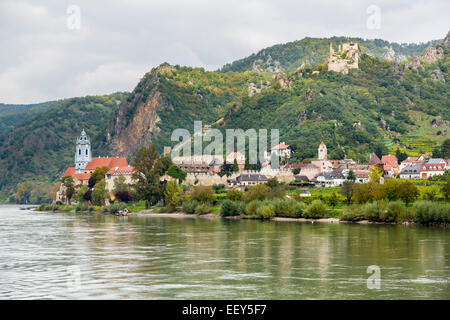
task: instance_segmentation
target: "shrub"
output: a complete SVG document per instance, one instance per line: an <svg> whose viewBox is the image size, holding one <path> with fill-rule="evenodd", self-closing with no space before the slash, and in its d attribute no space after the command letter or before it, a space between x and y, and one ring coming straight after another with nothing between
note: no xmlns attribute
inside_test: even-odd
<svg viewBox="0 0 450 320"><path fill-rule="evenodd" d="M383 209L381 204L380 201L373 201L375 202L367 203L362 207L362 211L366 220L370 221L380 221L380 215Z"/></svg>
<svg viewBox="0 0 450 320"><path fill-rule="evenodd" d="M243 195L243 192L237 189L229 189L227 193L227 197L229 200L236 201L240 201Z"/></svg>
<svg viewBox="0 0 450 320"><path fill-rule="evenodd" d="M75 211L77 212L84 211L88 211L88 205L85 203L80 203L76 206Z"/></svg>
<svg viewBox="0 0 450 320"><path fill-rule="evenodd" d="M278 200L274 200L275 210L275 215L281 217L301 217L302 214L306 206L303 202L299 202L293 199L276 199Z"/></svg>
<svg viewBox="0 0 450 320"><path fill-rule="evenodd" d="M407 209L403 203L402 201L391 201L393 202L389 202L386 206L386 209L381 212L380 215L380 220L387 222L403 222L405 218Z"/></svg>
<svg viewBox="0 0 450 320"><path fill-rule="evenodd" d="M412 217L415 222L426 224L434 222L439 215L439 211L435 203L431 201L427 200L423 200L415 203L412 209Z"/></svg>
<svg viewBox="0 0 450 320"><path fill-rule="evenodd" d="M237 201L228 200L224 200L221 205L220 210L220 214L222 217L229 216L235 216L239 215L245 211L245 204L241 202Z"/></svg>
<svg viewBox="0 0 450 320"><path fill-rule="evenodd" d="M215 196L213 188L210 186L199 186L194 188L190 195L191 199L203 203L211 203L215 200Z"/></svg>
<svg viewBox="0 0 450 320"><path fill-rule="evenodd" d="M304 211L302 214L303 217L316 219L317 218L321 218L325 217L327 212L327 208L325 204L320 200L314 200Z"/></svg>
<svg viewBox="0 0 450 320"><path fill-rule="evenodd" d="M346 221L359 221L364 219L364 215L362 212L361 207L356 205L351 205L353 206L346 207L343 212L340 218L341 220Z"/></svg>
<svg viewBox="0 0 450 320"><path fill-rule="evenodd" d="M133 195L129 192L125 190L124 191L120 191L116 192L115 196L121 201L126 203L132 201L133 199Z"/></svg>
<svg viewBox="0 0 450 320"><path fill-rule="evenodd" d="M187 214L193 214L195 213L195 209L199 203L199 202L195 200L193 201L186 201L183 205L183 212L185 212Z"/></svg>
<svg viewBox="0 0 450 320"><path fill-rule="evenodd" d="M242 196L243 200L248 203L255 200L260 200L260 201L271 198L271 191L270 187L265 184L261 184L252 187Z"/></svg>
<svg viewBox="0 0 450 320"><path fill-rule="evenodd" d="M246 205L245 210L246 214L252 216L256 216L256 212L258 207L261 205L262 201L257 200L253 200Z"/></svg>
<svg viewBox="0 0 450 320"><path fill-rule="evenodd" d="M210 213L211 209L209 204L207 203L199 203L195 208L195 214L200 215L202 215Z"/></svg>
<svg viewBox="0 0 450 320"><path fill-rule="evenodd" d="M128 207L127 206L125 203L118 202L120 203L117 203L111 204L102 208L103 212L108 212L112 214L114 214L119 211L124 209Z"/></svg>
<svg viewBox="0 0 450 320"><path fill-rule="evenodd" d="M265 202L263 202L256 210L256 215L258 218L265 219L269 219L275 216L275 208L274 204Z"/></svg>

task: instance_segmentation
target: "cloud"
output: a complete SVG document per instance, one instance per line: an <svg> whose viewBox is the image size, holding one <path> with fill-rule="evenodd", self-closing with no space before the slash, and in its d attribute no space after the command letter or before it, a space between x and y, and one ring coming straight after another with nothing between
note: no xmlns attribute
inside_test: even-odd
<svg viewBox="0 0 450 320"><path fill-rule="evenodd" d="M423 42L444 37L449 28L447 14L450 10L450 3L446 0L416 0L340 1L322 0L306 3L296 0L229 0L217 1L197 0L145 1L133 0L99 1L77 0L68 1L54 0L42 0L38 4L31 0L1 0L0 8L0 103L31 103L69 97L108 93L118 91L132 90L138 81L147 71L163 62L200 67L213 70L225 64L249 55L267 46L297 40L304 37L355 36L366 38L379 38L399 42ZM381 29L367 29L367 7L374 4L381 8ZM70 30L67 26L67 6L74 4L80 8L81 26L80 30Z"/></svg>

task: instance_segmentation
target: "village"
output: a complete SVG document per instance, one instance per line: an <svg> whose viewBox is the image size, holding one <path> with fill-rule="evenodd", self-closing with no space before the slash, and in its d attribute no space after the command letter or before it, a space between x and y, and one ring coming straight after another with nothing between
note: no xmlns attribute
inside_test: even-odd
<svg viewBox="0 0 450 320"><path fill-rule="evenodd" d="M283 142L272 148L265 151L264 156L267 162L261 163L261 170L246 170L246 159L242 153L234 152L227 155L226 160L229 170L224 174L224 164L215 156L204 157L193 162L192 158L178 157L171 159L173 163L186 173L183 184L187 185L204 186L222 185L229 189L238 189L244 191L252 186L266 183L271 179L275 178L280 182L308 189L302 189L302 196L310 196L309 188L341 187L346 180L351 180L357 183L366 183L370 181L369 173L374 170L381 172L379 183L384 183L385 178L395 178L415 180L432 178L450 171L450 159L433 158L429 155L423 154L419 157L408 157L400 163L395 155L384 155L380 158L376 154L372 153L367 163L363 164L358 163L351 159L332 160L327 157L327 147L323 141L318 145L317 158L307 163L290 163L282 165L278 168L271 168L270 159L275 156L287 161L292 157L293 151L290 145ZM116 185L117 178L121 176L124 183L132 185L134 168L128 164L127 159L123 157L92 157L91 143L84 129L77 140L74 166L67 169L61 178L72 176L76 190L84 185L88 185L92 173L99 168L108 168L104 178L106 183L106 189L110 194L110 198L114 199L113 191ZM64 202L66 195L66 187L62 183L56 195L55 202ZM164 155L170 155L171 147L164 147ZM173 180L166 173L160 180Z"/></svg>

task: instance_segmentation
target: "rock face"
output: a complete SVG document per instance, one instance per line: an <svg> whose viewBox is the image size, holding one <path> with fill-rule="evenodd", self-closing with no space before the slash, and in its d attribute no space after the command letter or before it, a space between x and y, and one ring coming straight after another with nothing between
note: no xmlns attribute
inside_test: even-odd
<svg viewBox="0 0 450 320"><path fill-rule="evenodd" d="M328 61L328 71L333 71L338 72L343 74L347 74L349 70L353 68L357 69L360 55L360 50L359 52L358 44L353 42L349 43L345 43L339 46L338 51L335 52L330 42L330 51Z"/></svg>
<svg viewBox="0 0 450 320"><path fill-rule="evenodd" d="M449 31L446 36L443 43L445 47L446 45L446 47L450 46L450 31Z"/></svg>
<svg viewBox="0 0 450 320"><path fill-rule="evenodd" d="M108 154L114 154L118 156L126 156L134 153L134 151L144 146L148 145L153 142L160 130L157 125L160 120L157 112L165 108L172 108L162 97L158 89L159 80L158 76L160 73L169 72L172 67L168 66L161 66L154 72L147 74L140 82L131 95L131 100L124 101L119 107L118 111L112 121L110 122L106 131L106 140L102 147L110 152Z"/></svg>
<svg viewBox="0 0 450 320"><path fill-rule="evenodd" d="M443 58L444 56L444 51L442 47L440 47L436 48L435 46L431 46L426 49L425 50L423 54L419 59L423 62L430 63L436 62L438 60Z"/></svg>

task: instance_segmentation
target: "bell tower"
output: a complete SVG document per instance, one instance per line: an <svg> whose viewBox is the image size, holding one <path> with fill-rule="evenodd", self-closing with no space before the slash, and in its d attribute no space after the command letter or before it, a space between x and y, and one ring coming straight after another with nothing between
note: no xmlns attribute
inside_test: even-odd
<svg viewBox="0 0 450 320"><path fill-rule="evenodd" d="M327 160L327 148L324 142L322 141L319 146L318 151L318 160Z"/></svg>
<svg viewBox="0 0 450 320"><path fill-rule="evenodd" d="M89 140L84 129L83 129L80 136L77 141L76 144L75 165L75 169L76 173L83 173L86 166L92 160L91 149L91 145Z"/></svg>

